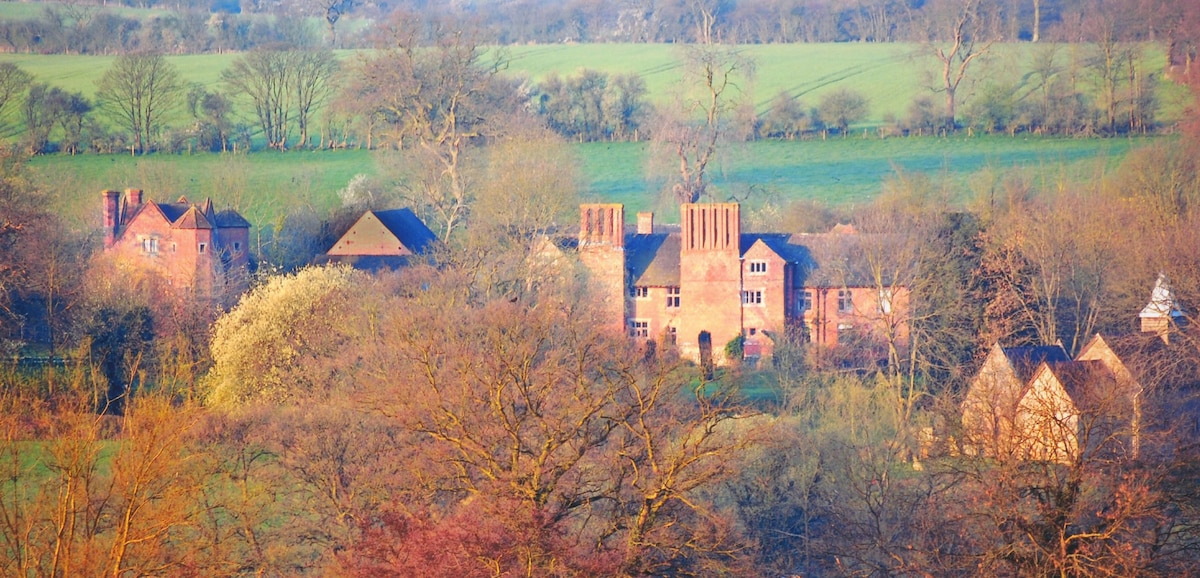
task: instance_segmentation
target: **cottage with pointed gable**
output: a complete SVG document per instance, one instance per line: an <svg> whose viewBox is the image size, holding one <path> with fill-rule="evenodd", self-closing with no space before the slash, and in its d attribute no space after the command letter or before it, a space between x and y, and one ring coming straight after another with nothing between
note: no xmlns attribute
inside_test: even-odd
<svg viewBox="0 0 1200 578"><path fill-rule="evenodd" d="M742 233L738 203L698 203L681 205L680 225L656 225L653 213L638 213L635 230L626 232L623 204L582 204L577 250L581 263L590 273L589 283L611 327L639 340L661 340L677 349L682 355L703 362L723 363L725 345L741 336L745 358L767 357L773 353L775 339L790 330L802 331L812 343L832 348L849 335L868 334L888 319L903 338L908 329L902 320L907 307L907 287L878 287L863 272L861 238L850 227L825 235L794 235L778 233Z"/></svg>
<svg viewBox="0 0 1200 578"><path fill-rule="evenodd" d="M368 210L344 233L319 262L344 263L356 268L373 271L384 269L395 269L407 265L412 257L426 253L437 241L436 236L409 208L387 210Z"/></svg>
<svg viewBox="0 0 1200 578"><path fill-rule="evenodd" d="M1144 427L1143 408L1147 391L1168 379L1172 369L1165 334L1177 309L1164 278L1160 276L1148 306L1140 313L1142 333L1115 338L1097 334L1083 346L1072 361L1061 344L1047 347L1003 348L996 344L969 386L961 404L963 448L966 453L1065 463L1076 461L1086 451L1136 457L1140 452Z"/></svg>
<svg viewBox="0 0 1200 578"><path fill-rule="evenodd" d="M102 211L105 251L128 263L143 266L160 275L173 287L198 291L210 296L222 292L227 296L239 295L246 288L249 264L248 252L250 223L234 210L215 211L211 198L201 203L193 203L183 196L173 203L160 202L144 199L141 189L127 189L123 195L117 191L107 190L102 193Z"/></svg>
<svg viewBox="0 0 1200 578"><path fill-rule="evenodd" d="M1005 348L995 343L968 389L961 405L964 451L969 454L996 455L1011 455L1016 449L1014 430L1018 406L1029 382L1043 363L1059 363L1069 361L1070 357L1061 344L1050 346L1013 347Z"/></svg>

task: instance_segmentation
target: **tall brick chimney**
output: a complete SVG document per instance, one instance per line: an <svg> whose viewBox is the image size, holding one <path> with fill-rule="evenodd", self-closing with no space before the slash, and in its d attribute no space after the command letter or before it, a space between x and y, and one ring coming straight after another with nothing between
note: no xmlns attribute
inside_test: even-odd
<svg viewBox="0 0 1200 578"><path fill-rule="evenodd" d="M637 215L637 235L653 234L654 216L653 212L639 212Z"/></svg>
<svg viewBox="0 0 1200 578"><path fill-rule="evenodd" d="M141 205L143 202L143 191L139 189L130 188L125 190L129 207L134 208Z"/></svg>
<svg viewBox="0 0 1200 578"><path fill-rule="evenodd" d="M624 248L624 209L622 204L585 204L580 206L581 212L581 224L579 238L581 246L594 245L603 245Z"/></svg>
<svg viewBox="0 0 1200 578"><path fill-rule="evenodd" d="M625 305L628 277L628 272L625 261L624 232L624 209L622 204L585 204L580 206L581 216L579 238L579 258L590 272L589 284L591 293L596 297L606 325L614 332L624 333L626 329L626 316Z"/></svg>
<svg viewBox="0 0 1200 578"><path fill-rule="evenodd" d="M118 215L118 206L120 194L118 191L110 190L106 190L102 192L102 209L103 225L105 229L104 248L111 248L115 243L115 239L119 222Z"/></svg>
<svg viewBox="0 0 1200 578"><path fill-rule="evenodd" d="M713 203L709 204L681 204L682 248L683 252L700 251L717 251L738 253L740 244L740 206L736 203Z"/></svg>

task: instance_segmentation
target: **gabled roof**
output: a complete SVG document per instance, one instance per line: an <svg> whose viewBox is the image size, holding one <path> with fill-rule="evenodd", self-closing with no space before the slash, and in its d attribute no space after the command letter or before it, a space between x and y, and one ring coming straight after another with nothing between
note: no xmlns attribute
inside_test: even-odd
<svg viewBox="0 0 1200 578"><path fill-rule="evenodd" d="M388 230L406 247L414 253L422 253L426 248L437 240L436 235L408 208L371 211Z"/></svg>
<svg viewBox="0 0 1200 578"><path fill-rule="evenodd" d="M1095 408L1101 405L1111 404L1114 400L1108 398L1117 394L1116 379L1106 365L1099 361L1058 361L1040 363L1034 373L1034 377L1045 371L1049 371L1079 409Z"/></svg>
<svg viewBox="0 0 1200 578"><path fill-rule="evenodd" d="M1049 346L1034 346L1001 348L1002 352L1022 383L1027 383L1034 375L1040 364L1045 363L1062 363L1072 361L1064 347L1060 344Z"/></svg>
<svg viewBox="0 0 1200 578"><path fill-rule="evenodd" d="M193 205L178 219L172 224L172 228L181 229L212 229L213 226L200 210L198 207Z"/></svg>
<svg viewBox="0 0 1200 578"><path fill-rule="evenodd" d="M408 208L394 210L366 211L355 222L333 245L326 253L327 258L340 262L348 262L357 268L372 269L403 266L407 260L360 260L351 262L350 258L373 257L404 257L425 252L436 240L434 234Z"/></svg>
<svg viewBox="0 0 1200 578"><path fill-rule="evenodd" d="M180 229L243 228L250 228L251 224L236 211L231 208L215 214L211 199L207 199L201 204L191 204L184 195L175 203L169 203L146 201L132 209L132 212L124 216L121 225L126 225L145 212L156 213L173 228Z"/></svg>

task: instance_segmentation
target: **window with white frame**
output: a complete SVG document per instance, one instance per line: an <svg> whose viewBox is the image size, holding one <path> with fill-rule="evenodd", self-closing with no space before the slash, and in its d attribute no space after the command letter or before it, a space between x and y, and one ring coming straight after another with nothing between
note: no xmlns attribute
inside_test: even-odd
<svg viewBox="0 0 1200 578"><path fill-rule="evenodd" d="M751 291L741 291L743 305L761 305L763 302L763 290L755 290Z"/></svg>
<svg viewBox="0 0 1200 578"><path fill-rule="evenodd" d="M200 242L198 246L198 253L203 254L207 252L207 243Z"/></svg>
<svg viewBox="0 0 1200 578"><path fill-rule="evenodd" d="M158 239L154 237L146 237L142 239L142 248L144 253L149 254L157 254L158 250Z"/></svg>
<svg viewBox="0 0 1200 578"><path fill-rule="evenodd" d="M630 337L649 337L649 322L645 320L630 319L629 322Z"/></svg>
<svg viewBox="0 0 1200 578"><path fill-rule="evenodd" d="M847 290L838 290L838 311L844 313L853 312L853 305L851 291L847 289Z"/></svg>
<svg viewBox="0 0 1200 578"><path fill-rule="evenodd" d="M754 274L765 274L767 271L767 261L749 261L749 273Z"/></svg>
<svg viewBox="0 0 1200 578"><path fill-rule="evenodd" d="M672 345L675 345L677 342L677 328L673 326L669 326L667 330L667 342Z"/></svg>
<svg viewBox="0 0 1200 578"><path fill-rule="evenodd" d="M676 308L680 307L680 287L667 287L667 293L666 308Z"/></svg>
<svg viewBox="0 0 1200 578"><path fill-rule="evenodd" d="M639 299L649 299L649 287L641 286L635 286L630 289L630 296Z"/></svg>

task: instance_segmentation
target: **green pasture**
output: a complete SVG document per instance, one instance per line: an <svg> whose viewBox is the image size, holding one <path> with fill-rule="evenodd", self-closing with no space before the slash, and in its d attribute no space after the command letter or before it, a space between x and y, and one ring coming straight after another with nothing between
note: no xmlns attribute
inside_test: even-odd
<svg viewBox="0 0 1200 578"><path fill-rule="evenodd" d="M736 196L754 207L766 202L778 205L803 198L846 207L867 202L879 194L885 180L900 172L929 174L936 183L944 178L959 199L969 199L984 177L1016 169L1040 191L1092 180L1108 170L1132 148L1155 139L1034 139L1001 137L905 138L857 137L802 141L765 141L732 146L711 172L718 200ZM304 207L323 215L339 203L337 194L356 174L381 175L379 154L360 150L261 152L249 154L148 155L140 158L127 155L47 155L30 161L38 182L55 194L60 211L79 224L92 224L99 190L142 187L154 198L211 197L222 206L235 206L258 226L271 226L280 216ZM651 154L645 143L592 143L572 146L584 175L583 195L586 200L625 203L628 215L640 210L665 210L664 218L671 220L671 202L660 193L666 181L647 168Z"/></svg>
<svg viewBox="0 0 1200 578"><path fill-rule="evenodd" d="M746 45L736 48L755 63L754 80L739 85L763 113L777 94L785 90L808 106L815 107L824 91L844 87L860 91L870 99L870 113L864 125L877 126L890 117L903 117L914 98L924 94L940 100L941 96L930 90L934 60L916 44L829 43L806 44ZM635 72L645 77L653 103L670 104L682 83L684 47L658 44L581 44L516 46L501 49L508 62L505 73L538 81L553 72L569 76L583 67L615 73ZM1002 82L1022 87L1022 94L1034 89L1038 81L1031 68L1037 54L1050 51L1059 70L1080 69L1092 49L1086 45L1020 44L995 45L992 56L978 67L960 91L960 105L967 106L972 92L986 82ZM33 73L40 80L91 96L95 91L95 83L115 58L106 56L0 54L0 62L12 62ZM1160 122L1171 123L1178 119L1187 100L1186 91L1162 79L1164 58L1158 45L1146 45L1143 56L1144 70L1160 79ZM185 80L214 87L219 83L220 73L239 55L237 53L169 56ZM1080 74L1080 85L1085 90L1095 89L1087 72ZM339 53L345 59L355 53L347 51Z"/></svg>

